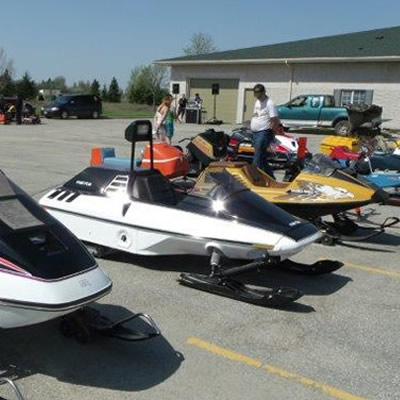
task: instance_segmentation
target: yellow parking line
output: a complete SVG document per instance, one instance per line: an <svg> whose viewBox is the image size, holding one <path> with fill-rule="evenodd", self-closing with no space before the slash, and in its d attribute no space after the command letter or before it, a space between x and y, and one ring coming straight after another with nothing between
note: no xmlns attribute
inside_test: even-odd
<svg viewBox="0 0 400 400"><path fill-rule="evenodd" d="M400 273L392 271L376 268L363 265L356 264L350 263L345 262L345 266L352 268L361 270L370 273L384 275L389 276L393 278L398 279L400 278Z"/></svg>
<svg viewBox="0 0 400 400"><path fill-rule="evenodd" d="M280 368L267 364L265 364L261 361L227 349L218 346L211 343L195 337L191 337L187 339L187 343L198 348L205 350L211 353L245 365L261 369L273 375L289 380L294 381L308 388L311 388L322 392L334 398L342 400L366 400L365 398L353 395L339 389L290 372Z"/></svg>

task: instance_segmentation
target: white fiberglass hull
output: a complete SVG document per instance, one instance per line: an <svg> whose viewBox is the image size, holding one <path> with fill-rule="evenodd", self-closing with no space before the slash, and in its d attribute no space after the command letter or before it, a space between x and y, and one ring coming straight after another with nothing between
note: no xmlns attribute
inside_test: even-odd
<svg viewBox="0 0 400 400"><path fill-rule="evenodd" d="M104 296L110 292L112 285L111 281L97 265L92 269L76 275L53 281L42 280L1 271L0 288L0 329L16 328L41 323L74 312L83 306Z"/></svg>
<svg viewBox="0 0 400 400"><path fill-rule="evenodd" d="M51 214L66 226L82 241L88 242L135 254L152 255L166 255L183 254L208 255L211 247L218 248L227 258L252 260L259 258L267 253L272 256L280 256L283 260L299 252L305 247L319 238L321 233L315 233L298 241L291 239L283 234L267 230L240 222L212 217L154 204L132 200L128 198L115 198L95 196L81 195L72 202L62 201L49 198L51 192L40 200L40 204Z"/></svg>

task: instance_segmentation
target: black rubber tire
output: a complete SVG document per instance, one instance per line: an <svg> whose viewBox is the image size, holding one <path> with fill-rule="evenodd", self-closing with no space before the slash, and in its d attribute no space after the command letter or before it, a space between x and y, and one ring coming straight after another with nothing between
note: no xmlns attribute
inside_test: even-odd
<svg viewBox="0 0 400 400"><path fill-rule="evenodd" d="M335 133L338 135L344 136L348 136L350 134L351 130L351 125L349 121L347 120L339 120L334 126Z"/></svg>
<svg viewBox="0 0 400 400"><path fill-rule="evenodd" d="M320 240L320 243L326 246L333 246L335 243L335 239L331 236L327 234L324 234Z"/></svg>
<svg viewBox="0 0 400 400"><path fill-rule="evenodd" d="M62 112L61 110L60 117L62 119L67 119L69 116L68 112L64 110Z"/></svg>

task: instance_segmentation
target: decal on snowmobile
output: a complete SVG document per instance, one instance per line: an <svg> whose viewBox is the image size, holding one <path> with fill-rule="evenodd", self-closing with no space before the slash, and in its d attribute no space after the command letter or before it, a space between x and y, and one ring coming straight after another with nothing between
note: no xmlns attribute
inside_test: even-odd
<svg viewBox="0 0 400 400"><path fill-rule="evenodd" d="M92 186L92 182L78 180L74 182L78 185L90 187Z"/></svg>
<svg viewBox="0 0 400 400"><path fill-rule="evenodd" d="M212 145L205 140L205 139L200 136L197 136L193 141L192 143L196 145L196 147L204 153L208 155L209 157L213 157L213 150Z"/></svg>
<svg viewBox="0 0 400 400"><path fill-rule="evenodd" d="M350 192L345 188L319 184L314 182L299 181L299 188L290 190L287 195L279 197L281 199L298 199L302 201L313 201L317 202L320 201L344 199L354 199L354 194ZM294 196L290 194L296 194Z"/></svg>

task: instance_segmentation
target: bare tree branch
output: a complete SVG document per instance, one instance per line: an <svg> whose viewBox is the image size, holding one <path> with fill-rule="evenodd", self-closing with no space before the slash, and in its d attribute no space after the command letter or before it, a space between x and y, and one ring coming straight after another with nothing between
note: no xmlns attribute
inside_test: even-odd
<svg viewBox="0 0 400 400"><path fill-rule="evenodd" d="M7 70L8 72L11 76L15 73L14 64L13 60L8 58L7 55L6 51L2 48L0 46L0 75L5 74L3 73Z"/></svg>
<svg viewBox="0 0 400 400"><path fill-rule="evenodd" d="M213 38L209 35L201 32L193 35L191 41L189 45L183 48L184 54L188 56L193 55L197 55L206 54L218 51L218 48L215 46Z"/></svg>

